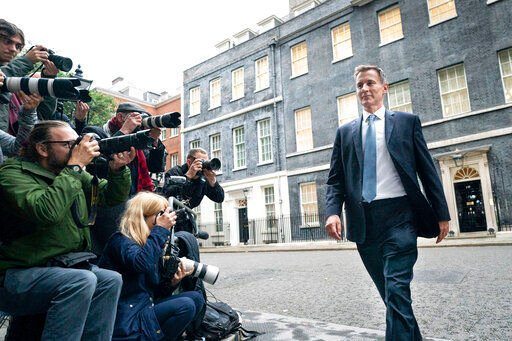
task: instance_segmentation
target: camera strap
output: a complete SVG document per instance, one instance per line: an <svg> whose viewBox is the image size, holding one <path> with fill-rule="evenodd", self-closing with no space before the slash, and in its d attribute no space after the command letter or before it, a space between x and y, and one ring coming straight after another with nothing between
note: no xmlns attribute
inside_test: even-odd
<svg viewBox="0 0 512 341"><path fill-rule="evenodd" d="M92 180L91 181L91 202L88 220L88 225L91 226L95 224L95 220L97 215L97 211L99 198L99 180L97 175L94 175Z"/></svg>

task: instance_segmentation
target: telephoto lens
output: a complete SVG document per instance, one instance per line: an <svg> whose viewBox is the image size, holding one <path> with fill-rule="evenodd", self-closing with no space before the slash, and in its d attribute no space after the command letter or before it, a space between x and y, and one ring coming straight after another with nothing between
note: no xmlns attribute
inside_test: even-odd
<svg viewBox="0 0 512 341"><path fill-rule="evenodd" d="M214 285L218 277L220 271L218 267L197 262L189 259L185 257L180 258L181 262L184 266L186 271L193 270L192 276L200 279L210 284Z"/></svg>
<svg viewBox="0 0 512 341"><path fill-rule="evenodd" d="M204 169L216 171L220 169L221 167L221 163L220 159L216 158L212 158L211 160L203 160L202 162L202 166Z"/></svg>
<svg viewBox="0 0 512 341"><path fill-rule="evenodd" d="M72 69L73 63L71 59L67 57L60 56L55 54L55 52L49 49L48 52L49 53L48 60L52 61L58 69L65 72L69 72Z"/></svg>
<svg viewBox="0 0 512 341"><path fill-rule="evenodd" d="M149 136L149 130L144 130L136 133L119 136L116 136L99 140L100 152L105 155L108 155L121 152L128 151L133 147L136 149L148 149L152 148L154 142L153 138Z"/></svg>
<svg viewBox="0 0 512 341"><path fill-rule="evenodd" d="M37 94L41 96L48 96L68 100L76 100L80 99L81 93L76 87L81 84L80 80L73 78L55 78L57 79L22 77L6 77L4 80L4 85L0 88L0 92L15 92L22 91L27 94Z"/></svg>
<svg viewBox="0 0 512 341"><path fill-rule="evenodd" d="M176 112L172 112L174 113L170 113L158 116L148 116L143 118L141 124L142 128L146 129L157 128L178 128L181 123L180 117L180 113Z"/></svg>

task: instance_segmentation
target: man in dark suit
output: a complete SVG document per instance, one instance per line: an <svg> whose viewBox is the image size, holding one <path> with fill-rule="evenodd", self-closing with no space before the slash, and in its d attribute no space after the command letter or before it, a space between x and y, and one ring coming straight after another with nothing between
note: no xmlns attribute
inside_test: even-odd
<svg viewBox="0 0 512 341"><path fill-rule="evenodd" d="M327 186L326 228L329 235L338 240L342 237L343 224L340 218L343 204L345 204L347 238L355 243L365 266L386 305L386 340L421 340L421 335L411 305L410 283L413 276L413 267L417 258L417 236L430 238L437 237L437 244L448 234L449 214L441 183L424 139L419 118L414 114L385 110L383 100L388 88L383 71L375 65L359 65L355 70L356 89L358 98L364 109L363 116L338 128L334 144ZM421 181L425 196L421 190L418 177Z"/></svg>

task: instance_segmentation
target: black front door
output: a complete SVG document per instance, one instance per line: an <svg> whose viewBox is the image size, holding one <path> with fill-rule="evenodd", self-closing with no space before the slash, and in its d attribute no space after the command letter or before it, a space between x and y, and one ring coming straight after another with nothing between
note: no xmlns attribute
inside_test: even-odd
<svg viewBox="0 0 512 341"><path fill-rule="evenodd" d="M249 238L248 220L247 213L247 207L243 207L245 208L239 208L238 210L239 222L239 234L240 242L246 244Z"/></svg>
<svg viewBox="0 0 512 341"><path fill-rule="evenodd" d="M460 232L469 232L486 231L487 227L482 192L480 180L473 180L471 181L467 181L454 184L457 207Z"/></svg>

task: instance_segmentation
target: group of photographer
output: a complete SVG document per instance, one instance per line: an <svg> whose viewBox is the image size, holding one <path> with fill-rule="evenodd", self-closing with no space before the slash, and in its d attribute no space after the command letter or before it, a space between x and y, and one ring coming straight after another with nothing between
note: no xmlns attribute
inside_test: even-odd
<svg viewBox="0 0 512 341"><path fill-rule="evenodd" d="M177 219L164 196L152 193L155 187L149 173L144 149L162 147L158 139L163 123L144 119L145 110L134 103L121 103L114 116L101 127L87 127L85 120L89 106L76 97L75 125L64 117L62 110L57 108L57 98L66 98L66 94L61 95L38 88L39 84L48 84L60 71L50 59L50 50L40 45L33 46L24 56L17 57L26 44L24 34L18 27L0 18L0 213L4 222L0 225L0 310L14 316L10 326L29 333L24 336L17 335L18 339L108 340L137 338L146 340L177 339L191 322L198 319L205 306L204 292L193 290L173 295L180 282L193 272L180 263L167 286L172 288L163 295L159 288L162 277L160 266L164 246ZM179 192L180 198L192 207L199 205L204 195L217 202L223 201L224 193L217 181L213 170L207 166L207 151L197 149L190 151L185 165L174 168L168 175L182 176L185 182ZM104 230L109 235L120 229L94 248L103 251L99 261L92 252L95 234ZM42 83L30 83L24 79L6 88L9 77L41 77ZM92 170L103 156L106 161L105 175L100 177ZM171 128L179 125L178 112L164 118ZM114 217L99 224L95 218L108 211ZM44 67L40 73L32 73L38 62ZM189 227L182 227L184 231L193 232ZM38 332L37 321L42 325Z"/></svg>

